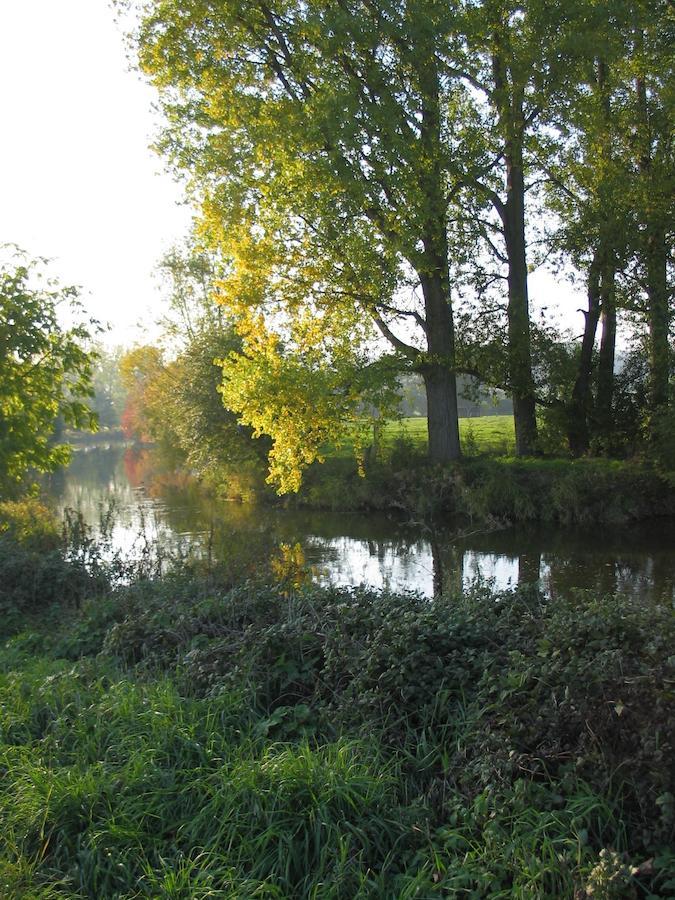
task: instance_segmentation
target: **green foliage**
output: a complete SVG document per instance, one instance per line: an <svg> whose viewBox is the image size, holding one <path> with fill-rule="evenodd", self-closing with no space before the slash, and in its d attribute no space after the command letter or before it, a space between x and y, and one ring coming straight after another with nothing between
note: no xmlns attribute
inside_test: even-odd
<svg viewBox="0 0 675 900"><path fill-rule="evenodd" d="M651 454L659 469L668 478L671 483L675 480L675 407L670 406L659 410L652 416L650 424Z"/></svg>
<svg viewBox="0 0 675 900"><path fill-rule="evenodd" d="M310 589L291 596L258 583L227 589L172 575L163 581L138 581L100 603L88 604L66 625L18 634L0 650L0 823L4 837L0 874L4 897L239 897L412 898L456 895L527 898L584 895L601 897L670 896L674 875L673 756L673 609L620 597L597 598L583 592L548 603L532 590L494 595L487 590L434 600L364 591Z"/></svg>
<svg viewBox="0 0 675 900"><path fill-rule="evenodd" d="M327 349L320 330L312 329L315 339L295 350L285 350L277 337L264 331L249 332L242 353L232 353L220 362L223 368L222 396L226 406L238 413L240 420L251 427L255 436L269 435L273 444L269 451L269 481L280 494L299 491L304 470L314 462L324 462L324 447L351 436L358 457L361 451L363 434L368 426L367 410L372 409L372 422L377 423L381 415L394 412L398 398L392 375L398 365L390 358L384 357L370 364L364 355L354 351L351 336L345 333L340 341L333 339Z"/></svg>
<svg viewBox="0 0 675 900"><path fill-rule="evenodd" d="M42 551L54 550L60 545L61 531L58 521L53 511L37 498L28 497L21 500L13 501L0 501L0 534L9 537L22 546L31 550Z"/></svg>
<svg viewBox="0 0 675 900"><path fill-rule="evenodd" d="M172 352L160 346L135 347L120 359L120 373L129 395L122 423L129 437L156 442L169 465L183 467L230 497L249 499L264 486L263 463L270 445L266 435L254 441L251 428L240 424L235 413L223 403L221 370L218 360L235 355L242 348L242 339L216 302L218 270L213 259L192 249L175 248L161 263L160 269L168 288L168 312L163 322Z"/></svg>
<svg viewBox="0 0 675 900"><path fill-rule="evenodd" d="M84 401L90 395L94 355L84 348L98 324L94 322L66 327L59 322L61 315L79 314L78 291L73 287L61 287L47 277L43 269L46 261L29 259L17 249L5 245L2 249L4 258L0 264L0 495L18 491L30 470L51 471L68 460L68 447L52 442L60 418L68 426L93 429L96 423L91 411Z"/></svg>
<svg viewBox="0 0 675 900"><path fill-rule="evenodd" d="M2 632L12 632L18 625L17 611L24 613L38 613L51 605L61 603L66 597L68 602L77 602L91 586L88 575L64 560L61 550L49 551L30 549L15 542L3 535L0 539L0 608L4 618Z"/></svg>

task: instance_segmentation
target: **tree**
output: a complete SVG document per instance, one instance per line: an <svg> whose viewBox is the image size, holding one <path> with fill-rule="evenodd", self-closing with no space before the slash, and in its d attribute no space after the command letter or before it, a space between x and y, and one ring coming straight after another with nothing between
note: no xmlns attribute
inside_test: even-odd
<svg viewBox="0 0 675 900"><path fill-rule="evenodd" d="M133 348L122 355L119 361L119 371L121 383L126 393L126 402L121 418L122 427L126 437L142 441L151 438L155 440L171 426L171 420L167 418L162 393L159 384L166 371L162 350L158 346L142 345Z"/></svg>
<svg viewBox="0 0 675 900"><path fill-rule="evenodd" d="M672 235L673 148L667 113L668 99L667 9L665 3L649 4L628 0L605 9L606 27L596 30L597 39L566 105L554 123L562 136L556 162L549 168L552 204L562 223L556 239L576 268L585 274L588 301L576 375L566 406L569 445L575 456L588 451L591 443L606 448L615 444L617 385L615 355L618 313L629 315L649 363L649 405L652 413L668 402L670 359L669 338L671 289L667 282L669 231ZM599 351L595 350L597 326L601 325Z"/></svg>
<svg viewBox="0 0 675 900"><path fill-rule="evenodd" d="M456 45L454 73L472 88L477 109L483 164L469 169L469 218L505 275L492 276L506 280L507 295L505 323L506 361L495 361L495 353L478 352L499 372L500 386L509 388L513 398L517 455L528 455L537 451L536 384L533 361L528 276L532 260L528 242L547 217L538 198L537 188L545 177L548 158L555 149L558 137L552 127L561 107L565 110L582 74L583 65L598 34L602 17L593 3L550 0L467 0L462 6L461 36ZM479 266L478 277L485 280ZM501 319L490 312L487 317Z"/></svg>
<svg viewBox="0 0 675 900"><path fill-rule="evenodd" d="M429 455L435 463L459 457L453 322L449 271L448 204L457 173L452 134L455 113L468 102L468 91L447 78L445 63L455 24L450 8L429 0L411 4L334 3L244 4L229 2L151 3L138 37L141 66L159 88L169 124L161 144L179 170L188 172L203 213L203 231L233 266L225 297L267 312L280 303L288 314L312 312L325 328L367 317L401 357L424 378L428 399Z"/></svg>
<svg viewBox="0 0 675 900"><path fill-rule="evenodd" d="M99 427L112 429L120 426L121 418L126 402L126 392L121 382L119 370L120 361L123 354L122 348L108 349L100 344L95 347L96 356L92 382L93 396L90 402L91 408L96 414Z"/></svg>
<svg viewBox="0 0 675 900"><path fill-rule="evenodd" d="M206 478L219 487L241 487L248 493L262 481L262 463L269 449L269 440L252 441L251 429L238 424L236 415L224 405L221 393L222 369L215 362L241 350L242 340L213 298L217 269L212 258L188 245L174 248L161 260L158 268L166 291L167 311L162 320L164 331L162 346L139 346L128 351L120 360L120 377L128 392L123 424L127 436L156 443L165 461L187 467L195 475Z"/></svg>
<svg viewBox="0 0 675 900"><path fill-rule="evenodd" d="M266 331L276 333L285 351L302 356L307 349L288 341L290 319L311 315L323 326L325 341L341 341L341 322L369 321L394 348L404 366L423 375L428 399L429 449L433 461L444 462L459 455L455 374L462 369L513 393L518 455L537 452L537 360L533 360L528 285L533 213L542 214L541 184L550 177L550 161L578 120L563 121L579 98L593 92L597 126L607 112L608 86L616 81L614 67L633 27L633 60L665 57L642 0L613 4L583 0L467 0L453 4L427 0L257 0L243 5L239 0L151 0L146 4L137 42L141 66L159 89L168 124L159 144L179 172L187 173L202 214L201 230L229 267L221 296L244 319L261 313ZM595 312L604 327L597 368L596 411L611 409L616 318L616 259L598 216L589 237L589 288L593 295L575 402L579 410L588 408L589 359L593 358ZM474 333L486 339L472 366L465 334L455 339L457 291L450 291L463 265L474 269L475 281L486 280L471 253L478 246L494 252L508 291L496 314L483 315ZM644 218L645 278L649 280L651 352L654 361L653 404L664 395L668 291L663 287L668 233L661 207ZM661 110L668 108L664 67L650 83L635 75L644 135L650 134L657 94ZM639 156L649 199L670 158L662 137ZM605 152L596 155L597 187L607 183ZM493 324L503 326L505 349ZM588 442L582 426L579 447ZM640 34L645 50L637 52Z"/></svg>
<svg viewBox="0 0 675 900"><path fill-rule="evenodd" d="M572 455L578 456L588 452L592 437L601 431L606 435L611 428L613 399L617 313L617 272L628 254L628 237L634 224L625 184L630 181L630 172L616 150L621 125L616 106L617 91L621 85L618 62L622 54L621 40L597 46L595 59L588 59L585 76L580 78L576 93L558 126L565 136L559 143L557 158L549 168L549 199L561 222L554 241L585 279L588 305L584 313L584 327L569 395L560 399L565 409L567 438ZM599 355L595 353L596 333L601 323L602 332ZM623 33L617 22L613 32L617 36Z"/></svg>
<svg viewBox="0 0 675 900"><path fill-rule="evenodd" d="M675 190L675 143L673 139L672 111L675 100L672 57L673 35L673 4L663 1L648 3L637 0L632 6L633 18L633 45L628 74L633 80L633 92L627 105L629 114L624 135L628 135L637 167L637 212L640 258L638 273L646 298L646 317L648 325L648 350L650 370L649 403L652 414L665 410L671 401L670 377L673 364L673 353L670 341L673 320L672 305L673 288L669 276L669 266L672 274L672 247L675 225L673 197Z"/></svg>
<svg viewBox="0 0 675 900"><path fill-rule="evenodd" d="M85 347L98 326L95 322L76 324L68 327L61 324L61 316L78 316L81 311L76 287L61 287L44 273L45 260L32 260L16 248L3 246L5 259L0 264L0 494L19 490L30 470L49 472L68 461L69 447L52 442L59 416L67 425L79 428L96 429L95 417L84 400L92 395L91 385L94 354Z"/></svg>

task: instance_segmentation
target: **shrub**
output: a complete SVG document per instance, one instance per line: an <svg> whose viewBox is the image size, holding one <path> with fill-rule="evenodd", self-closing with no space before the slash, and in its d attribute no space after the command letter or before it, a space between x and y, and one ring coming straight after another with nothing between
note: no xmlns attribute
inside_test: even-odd
<svg viewBox="0 0 675 900"><path fill-rule="evenodd" d="M548 601L532 588L494 594L488 587L430 601L416 595L334 588L290 590L251 581L234 587L195 577L183 569L174 575L119 587L98 604L87 603L60 636L28 631L0 651L0 826L6 839L7 880L39 895L42 884L64 885L65 896L254 896L350 898L476 897L671 896L675 876L675 770L674 617L672 606L621 596L602 598L583 591Z"/></svg>
<svg viewBox="0 0 675 900"><path fill-rule="evenodd" d="M625 814L644 847L675 837L672 809L658 800L675 793L675 774L667 761L675 751L675 697L670 686L675 673L671 642L675 631L672 609L654 604L648 608L626 597L598 598L583 592L548 602L532 589L492 596L486 588L467 597L443 597L431 602L417 596L333 589L315 590L286 598L274 589L251 585L188 608L161 606L129 616L110 630L105 649L131 664L158 665L165 670L180 670L185 689L209 695L243 688L267 723L269 736L306 732L307 715L292 712L298 704L311 711L310 720L331 735L368 724L379 729L390 746L400 748L431 724L444 735L447 776L458 790L506 786L522 772L574 782L581 777L598 793L620 792Z"/></svg>
<svg viewBox="0 0 675 900"><path fill-rule="evenodd" d="M658 468L668 479L671 484L675 484L675 407L670 406L660 410L653 416L650 424L651 454Z"/></svg>
<svg viewBox="0 0 675 900"><path fill-rule="evenodd" d="M55 550L60 544L60 528L55 515L45 504L35 498L26 498L16 501L0 501L0 535L4 535L13 539L23 547L30 550L49 552Z"/></svg>

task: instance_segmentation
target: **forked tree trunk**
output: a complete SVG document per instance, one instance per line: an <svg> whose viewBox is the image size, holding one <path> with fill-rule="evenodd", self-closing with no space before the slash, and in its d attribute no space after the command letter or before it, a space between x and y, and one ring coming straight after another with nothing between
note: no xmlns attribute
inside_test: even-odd
<svg viewBox="0 0 675 900"><path fill-rule="evenodd" d="M613 308L614 254L612 243L616 238L616 225L612 219L613 212L611 208L603 207L600 232L588 273L588 310L585 314L585 324L577 371L568 412L568 441L572 456L581 456L590 449L590 421L593 405L592 382L593 358L597 329L603 305L603 294L609 296L606 305ZM612 157L612 117L608 84L608 67L604 59L598 58L596 64L595 94L599 105L603 126L598 153L601 166L606 166ZM613 379L615 316L613 312L604 324L606 365L611 367L611 377L608 387L602 387L610 393L609 407L611 411L611 395Z"/></svg>
<svg viewBox="0 0 675 900"><path fill-rule="evenodd" d="M611 432L613 421L614 375L616 338L616 308L614 286L614 272L608 272L606 282L603 277L601 314L602 326L602 332L598 363L596 417L598 430L602 438L606 438Z"/></svg>
<svg viewBox="0 0 675 900"><path fill-rule="evenodd" d="M591 390L592 382L593 353L600 314L600 255L597 249L590 267L588 279L588 309L585 313L585 324L576 377L573 388L567 416L567 433L569 448L573 456L578 457L588 452L590 445L589 417L591 412L592 396Z"/></svg>

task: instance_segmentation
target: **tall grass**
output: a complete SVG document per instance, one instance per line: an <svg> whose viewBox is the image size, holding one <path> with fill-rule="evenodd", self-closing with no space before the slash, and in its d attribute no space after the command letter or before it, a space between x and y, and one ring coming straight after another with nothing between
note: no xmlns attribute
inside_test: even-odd
<svg viewBox="0 0 675 900"><path fill-rule="evenodd" d="M550 604L532 590L494 595L487 589L430 601L411 595L330 589L290 592L260 583L229 584L181 571L170 577L137 579L85 602L66 617L55 615L6 638L0 654L0 895L9 898L280 898L575 897L669 897L675 888L674 815L672 609L654 604L647 609L626 597L600 598L578 593Z"/></svg>

